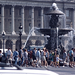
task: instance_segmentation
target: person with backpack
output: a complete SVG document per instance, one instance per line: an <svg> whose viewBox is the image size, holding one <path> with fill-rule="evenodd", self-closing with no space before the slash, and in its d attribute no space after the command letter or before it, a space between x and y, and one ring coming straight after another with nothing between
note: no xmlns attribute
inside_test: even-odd
<svg viewBox="0 0 75 75"><path fill-rule="evenodd" d="M15 62L15 65L17 65L19 54L17 50L17 48L13 53L14 58Z"/></svg>

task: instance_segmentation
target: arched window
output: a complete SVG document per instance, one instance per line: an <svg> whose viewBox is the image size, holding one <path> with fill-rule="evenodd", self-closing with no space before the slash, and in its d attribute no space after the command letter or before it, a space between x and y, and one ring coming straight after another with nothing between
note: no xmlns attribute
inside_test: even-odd
<svg viewBox="0 0 75 75"><path fill-rule="evenodd" d="M12 41L11 40L7 40L6 43L6 49L10 48L11 50L12 48Z"/></svg>
<svg viewBox="0 0 75 75"><path fill-rule="evenodd" d="M16 41L16 48L18 50L20 49L20 41L18 40ZM22 43L22 42L21 42ZM22 45L22 44L21 44Z"/></svg>

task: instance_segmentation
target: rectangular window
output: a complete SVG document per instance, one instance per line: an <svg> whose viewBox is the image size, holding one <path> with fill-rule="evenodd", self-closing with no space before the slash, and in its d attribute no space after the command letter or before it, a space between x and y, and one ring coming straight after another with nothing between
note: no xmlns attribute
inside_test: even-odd
<svg viewBox="0 0 75 75"><path fill-rule="evenodd" d="M70 17L70 11L68 10L65 11L66 17Z"/></svg>
<svg viewBox="0 0 75 75"><path fill-rule="evenodd" d="M1 13L1 6L0 8L0 15Z"/></svg>
<svg viewBox="0 0 75 75"><path fill-rule="evenodd" d="M10 26L9 27L11 33L12 31L12 26L10 21Z"/></svg>
<svg viewBox="0 0 75 75"><path fill-rule="evenodd" d="M42 16L41 15L41 10L39 8L38 13L38 17Z"/></svg>
<svg viewBox="0 0 75 75"><path fill-rule="evenodd" d="M29 23L29 32L31 29L31 23Z"/></svg>
<svg viewBox="0 0 75 75"><path fill-rule="evenodd" d="M9 15L11 15L11 8L9 8Z"/></svg>
<svg viewBox="0 0 75 75"><path fill-rule="evenodd" d="M31 15L32 13L31 9L29 9L29 18L31 18Z"/></svg>
<svg viewBox="0 0 75 75"><path fill-rule="evenodd" d="M19 8L19 16L21 16L21 8Z"/></svg>
<svg viewBox="0 0 75 75"><path fill-rule="evenodd" d="M1 25L1 21L0 24L0 33L1 31L1 27L2 29Z"/></svg>
<svg viewBox="0 0 75 75"><path fill-rule="evenodd" d="M39 29L41 26L41 24L38 24Z"/></svg>

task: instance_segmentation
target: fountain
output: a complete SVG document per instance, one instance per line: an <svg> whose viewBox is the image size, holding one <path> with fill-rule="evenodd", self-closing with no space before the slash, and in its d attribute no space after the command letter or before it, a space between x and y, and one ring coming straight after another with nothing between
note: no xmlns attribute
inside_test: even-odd
<svg viewBox="0 0 75 75"><path fill-rule="evenodd" d="M48 42L47 43L45 46L47 49L52 50L58 49L59 43L59 36L63 35L68 34L68 32L72 31L72 29L66 28L59 28L59 17L60 15L64 15L64 13L58 9L57 5L55 4L57 3L53 3L52 6L52 10L48 13L45 15L51 15L51 18L49 24L50 28L46 29L48 28L43 29L45 28L40 29L42 28L38 29L37 30L37 31L43 34L45 35L43 36L47 36L47 35L51 37L47 37Z"/></svg>
<svg viewBox="0 0 75 75"><path fill-rule="evenodd" d="M23 48L26 48L26 45L29 39L33 32L34 31L40 28L36 27L33 27L29 32L28 36L25 43Z"/></svg>

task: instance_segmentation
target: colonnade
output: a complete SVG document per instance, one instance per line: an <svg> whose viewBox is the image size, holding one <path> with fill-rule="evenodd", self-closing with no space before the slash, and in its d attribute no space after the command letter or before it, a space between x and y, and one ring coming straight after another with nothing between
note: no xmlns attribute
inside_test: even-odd
<svg viewBox="0 0 75 75"><path fill-rule="evenodd" d="M15 35L16 34L15 29L15 24L14 17L15 19L14 15L15 9L14 11L15 6L12 6L11 11L11 16L12 18L11 19L12 23L11 21L12 25L11 23L12 27L11 26L12 29L12 35ZM1 27L2 31L1 33L3 33L4 32L5 34L4 23L4 16L5 18L4 11L5 5L2 5L1 10L1 25L2 29ZM21 11L21 23L23 27L23 29L22 34L26 34L25 32L25 28L24 26L25 24L24 19L25 11L24 10L25 6L22 6ZM32 7L31 10L31 27L34 27L34 8L36 7ZM43 18L44 8L41 7L41 14L40 12L41 16L41 28L43 28ZM34 31L33 34L34 36Z"/></svg>

